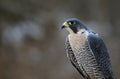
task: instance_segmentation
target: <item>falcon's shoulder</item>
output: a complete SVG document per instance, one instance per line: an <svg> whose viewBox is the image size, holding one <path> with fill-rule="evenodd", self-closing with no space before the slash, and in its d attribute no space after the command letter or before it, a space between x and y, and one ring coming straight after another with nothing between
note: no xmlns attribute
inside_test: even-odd
<svg viewBox="0 0 120 79"><path fill-rule="evenodd" d="M102 40L100 36L94 33L90 33L88 36L88 40L90 48L91 48L92 52L95 57L98 64L101 68L105 75L112 75L111 65L109 55L106 47L103 40Z"/></svg>
<svg viewBox="0 0 120 79"><path fill-rule="evenodd" d="M100 36L99 36L95 34L91 33L88 35L88 39L89 45L92 51L96 58L96 59L100 60L98 61L99 65L101 61L100 61L102 58L107 59L109 59L109 57L107 49L103 41Z"/></svg>

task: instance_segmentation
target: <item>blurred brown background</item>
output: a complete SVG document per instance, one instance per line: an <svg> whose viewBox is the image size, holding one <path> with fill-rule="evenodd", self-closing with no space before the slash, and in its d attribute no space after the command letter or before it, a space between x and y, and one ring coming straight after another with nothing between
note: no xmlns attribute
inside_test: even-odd
<svg viewBox="0 0 120 79"><path fill-rule="evenodd" d="M0 0L0 79L80 79L81 77L74 67L72 66L70 62L66 56L64 43L65 41L65 37L69 34L65 31L60 29L60 26L67 18L74 17L81 19L85 23L102 36L109 50L115 77L118 79L120 78L120 44L120 0Z"/></svg>

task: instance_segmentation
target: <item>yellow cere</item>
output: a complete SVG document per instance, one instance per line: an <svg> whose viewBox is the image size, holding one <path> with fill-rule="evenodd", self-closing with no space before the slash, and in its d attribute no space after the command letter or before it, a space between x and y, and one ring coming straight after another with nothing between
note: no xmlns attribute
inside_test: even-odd
<svg viewBox="0 0 120 79"><path fill-rule="evenodd" d="M69 24L66 22L65 21L63 25L67 27L69 27Z"/></svg>

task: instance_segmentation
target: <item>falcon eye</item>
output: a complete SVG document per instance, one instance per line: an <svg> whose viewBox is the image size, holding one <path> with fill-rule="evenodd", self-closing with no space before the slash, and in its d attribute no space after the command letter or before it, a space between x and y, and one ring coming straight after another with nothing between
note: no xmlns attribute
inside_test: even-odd
<svg viewBox="0 0 120 79"><path fill-rule="evenodd" d="M76 22L72 21L68 22L69 26L70 25L76 24Z"/></svg>

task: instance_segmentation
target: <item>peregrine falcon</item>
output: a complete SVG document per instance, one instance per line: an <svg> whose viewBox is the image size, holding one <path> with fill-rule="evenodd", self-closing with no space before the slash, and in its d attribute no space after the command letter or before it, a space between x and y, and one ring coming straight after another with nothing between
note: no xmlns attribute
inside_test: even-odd
<svg viewBox="0 0 120 79"><path fill-rule="evenodd" d="M113 76L113 74L110 61L109 55L106 47L103 41L99 35L89 28L78 19L76 18L71 18L67 20L66 20L63 24L61 28L63 29L64 27L69 33L68 37L67 35L66 44L65 42L66 47L67 55L70 60L72 64L78 71L82 76L85 79L114 79Z"/></svg>

